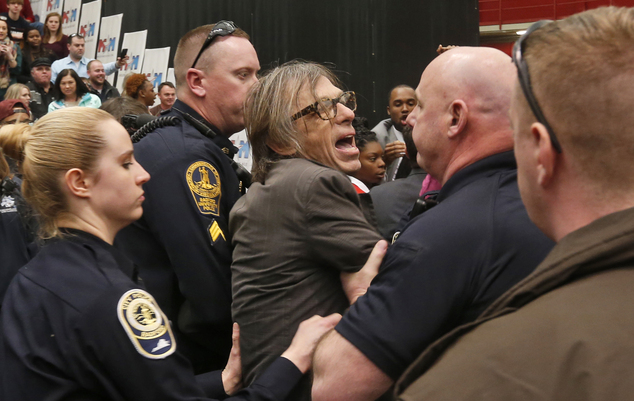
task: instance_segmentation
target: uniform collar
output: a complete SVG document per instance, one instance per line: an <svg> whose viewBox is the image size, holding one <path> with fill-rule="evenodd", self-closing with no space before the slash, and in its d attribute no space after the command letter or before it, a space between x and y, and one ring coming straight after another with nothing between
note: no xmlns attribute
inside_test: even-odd
<svg viewBox="0 0 634 401"><path fill-rule="evenodd" d="M212 140L220 149L232 159L239 149L235 147L228 137L224 135L219 129L205 119L190 106L178 99L177 98L171 109L179 113L188 114L212 130L217 135Z"/></svg>
<svg viewBox="0 0 634 401"><path fill-rule="evenodd" d="M131 278L135 283L139 281L137 269L133 262L117 249L100 238L92 234L77 229L64 227L59 229L64 235L64 239L81 243L89 243L93 245L99 246L107 251L112 255L121 271L127 276Z"/></svg>
<svg viewBox="0 0 634 401"><path fill-rule="evenodd" d="M501 170L516 170L517 166L513 151L507 151L489 156L473 163L455 173L442 187L437 200L440 202L458 191L467 185L479 179L487 176L494 172Z"/></svg>

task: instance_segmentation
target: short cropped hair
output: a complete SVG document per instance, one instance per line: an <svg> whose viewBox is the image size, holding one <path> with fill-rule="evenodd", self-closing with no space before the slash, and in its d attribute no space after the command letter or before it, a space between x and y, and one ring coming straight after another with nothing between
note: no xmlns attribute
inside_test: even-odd
<svg viewBox="0 0 634 401"><path fill-rule="evenodd" d="M583 176L607 190L634 186L634 169L629 162L634 159L634 137L630 134L634 123L634 68L634 8L603 7L573 15L563 20L550 23L536 30L526 39L524 57L528 65L534 93L562 146L563 152L571 156L571 161ZM525 109L530 110L522 95Z"/></svg>
<svg viewBox="0 0 634 401"><path fill-rule="evenodd" d="M158 87L157 92L160 92L165 86L169 87L173 89L175 89L175 88L174 84L168 81L164 81L166 82L162 82Z"/></svg>
<svg viewBox="0 0 634 401"><path fill-rule="evenodd" d="M174 58L174 67L176 86L184 86L187 70L190 68L207 37L216 24L208 24L194 29L185 34L180 40L177 47ZM207 68L212 64L213 58L212 59L213 52L211 49L214 45L215 41L203 53L197 63L197 66L201 69ZM246 32L238 27L231 35L249 40L250 38Z"/></svg>
<svg viewBox="0 0 634 401"><path fill-rule="evenodd" d="M270 168L277 161L285 157L274 152L268 145L273 144L280 148L296 150L296 156L303 156L304 149L305 135L298 130L297 124L305 123L304 118L293 122L290 116L300 108L299 95L304 89L308 89L312 94L315 100L318 101L315 89L318 82L324 76L335 86L342 87L336 76L327 68L314 62L292 61L273 69L262 77L252 88L247 98L245 106L245 123L246 129L253 153L253 180L263 183Z"/></svg>

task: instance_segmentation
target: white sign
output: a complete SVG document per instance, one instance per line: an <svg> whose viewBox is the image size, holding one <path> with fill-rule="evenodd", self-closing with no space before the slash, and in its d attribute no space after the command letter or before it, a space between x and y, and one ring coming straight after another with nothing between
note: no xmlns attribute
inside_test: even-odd
<svg viewBox="0 0 634 401"><path fill-rule="evenodd" d="M158 91L158 87L167 77L168 64L169 62L170 47L164 47L166 48L150 49L145 49L145 57L143 62L142 73L146 74L149 81L153 83L155 91ZM154 105L160 104L160 100L157 95Z"/></svg>
<svg viewBox="0 0 634 401"><path fill-rule="evenodd" d="M65 35L70 35L78 32L78 25L80 16L81 0L64 0L64 6L62 16L62 29Z"/></svg>
<svg viewBox="0 0 634 401"><path fill-rule="evenodd" d="M44 22L47 14L51 13L56 12L62 15L63 6L64 4L64 0L43 0L45 4L43 6L43 17L41 18L41 22Z"/></svg>
<svg viewBox="0 0 634 401"><path fill-rule="evenodd" d="M230 138L231 141L239 150L234 159L246 169L251 172L253 160L250 145L247 138L247 134L245 130L240 131L240 132L233 134Z"/></svg>
<svg viewBox="0 0 634 401"><path fill-rule="evenodd" d="M122 67L121 67L117 81L116 86L120 93L122 93L125 76L136 73L140 73L143 65L147 34L147 30L145 30L123 34L122 49L128 49L127 55L130 57L128 64Z"/></svg>
<svg viewBox="0 0 634 401"><path fill-rule="evenodd" d="M174 70L174 68L168 68L167 77L166 81L168 81L176 85Z"/></svg>
<svg viewBox="0 0 634 401"><path fill-rule="evenodd" d="M116 61L120 42L120 36L123 14L120 14L112 16L104 17L101 20L101 27L97 44L97 49L96 58L104 64ZM115 74L112 74L106 77L106 78L110 84L114 83Z"/></svg>
<svg viewBox="0 0 634 401"><path fill-rule="evenodd" d="M97 41L99 30L101 11L101 0L97 0L92 2L83 4L81 12L81 16L78 31L80 35L84 36L85 40L85 57L92 59L96 56Z"/></svg>
<svg viewBox="0 0 634 401"><path fill-rule="evenodd" d="M30 2L32 10L34 15L35 21L39 21L43 23L45 19L46 15L46 11L45 7L47 6L47 1L43 0L31 0Z"/></svg>

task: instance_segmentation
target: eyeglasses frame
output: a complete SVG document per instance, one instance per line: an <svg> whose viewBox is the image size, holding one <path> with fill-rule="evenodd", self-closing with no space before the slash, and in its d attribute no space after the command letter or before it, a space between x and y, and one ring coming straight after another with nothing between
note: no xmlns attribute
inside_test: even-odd
<svg viewBox="0 0 634 401"><path fill-rule="evenodd" d="M337 113L337 109L336 105L340 103L346 107L348 107L339 100L347 94L351 94L351 99L354 99L355 103L355 108L350 110L355 111L357 107L356 99L356 95L354 91L346 91L337 97L333 99L325 98L310 105L304 108L296 113L291 117L292 121L296 121L296 120L312 113L316 114L323 120L329 120L336 117ZM318 110L320 103L325 101L329 101L333 102L333 108L334 112L333 116L329 118L325 118L320 115Z"/></svg>

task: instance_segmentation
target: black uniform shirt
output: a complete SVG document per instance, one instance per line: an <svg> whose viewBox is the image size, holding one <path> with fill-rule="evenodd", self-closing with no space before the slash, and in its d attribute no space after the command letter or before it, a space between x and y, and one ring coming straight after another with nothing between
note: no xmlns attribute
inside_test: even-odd
<svg viewBox="0 0 634 401"><path fill-rule="evenodd" d="M194 377L188 360L177 352L169 323L150 295L134 280L135 272L133 264L113 247L94 236L77 230L67 230L72 236L48 244L31 262L21 269L9 288L1 314L0 337L2 341L0 367L3 400L202 400L209 396L223 394L219 372ZM302 375L287 359L280 358L272 368L264 374L252 388L245 389L231 400L282 400Z"/></svg>
<svg viewBox="0 0 634 401"><path fill-rule="evenodd" d="M354 345L387 375L396 380L413 360L431 343L458 325L475 320L493 301L534 270L554 245L529 219L518 190L516 165L513 152L505 152L481 160L461 170L448 180L440 192L438 205L412 220L386 254L380 271L364 296L360 297L336 327L337 331Z"/></svg>
<svg viewBox="0 0 634 401"><path fill-rule="evenodd" d="M233 156L236 150L228 138L219 134L212 141L183 119L183 113L187 113L214 130L201 116L183 102L177 100L167 116L178 116L183 120L181 124L157 129L135 144L135 158L152 176L144 186L146 200L143 205L144 213L142 218L119 233L114 244L135 262L147 288L174 324L177 337L184 353L192 361L197 372L223 368L231 346L231 277L230 270L232 250L227 228L230 210L239 197L239 182L226 154Z"/></svg>

